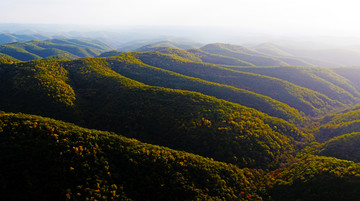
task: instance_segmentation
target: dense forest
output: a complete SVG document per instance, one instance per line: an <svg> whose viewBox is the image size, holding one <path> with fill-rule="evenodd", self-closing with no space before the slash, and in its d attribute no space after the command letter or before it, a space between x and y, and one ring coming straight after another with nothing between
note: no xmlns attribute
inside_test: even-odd
<svg viewBox="0 0 360 201"><path fill-rule="evenodd" d="M220 43L204 45L172 43L156 43L138 47L134 53L114 50L102 42L73 39L50 39L45 41L35 40L0 45L0 162L0 192L5 200L261 200L265 201L300 200L359 200L360 170L360 97L359 68L353 67L325 68L275 46L264 44L252 48Z"/></svg>

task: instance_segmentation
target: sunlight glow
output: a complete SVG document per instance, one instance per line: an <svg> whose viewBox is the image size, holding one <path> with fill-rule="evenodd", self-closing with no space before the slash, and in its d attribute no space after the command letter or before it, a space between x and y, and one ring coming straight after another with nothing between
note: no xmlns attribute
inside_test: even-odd
<svg viewBox="0 0 360 201"><path fill-rule="evenodd" d="M344 0L340 1L328 0L304 0L300 1L288 0L224 0L220 1L216 0L156 0L152 1L144 0L26 0L12 0L2 2L0 17L0 23L65 24L83 24L136 26L222 26L243 29L252 29L261 31L280 32L313 32L322 34L329 33L343 35L355 35L360 33L360 29L358 25L360 20L360 14L357 10L359 2L352 0Z"/></svg>

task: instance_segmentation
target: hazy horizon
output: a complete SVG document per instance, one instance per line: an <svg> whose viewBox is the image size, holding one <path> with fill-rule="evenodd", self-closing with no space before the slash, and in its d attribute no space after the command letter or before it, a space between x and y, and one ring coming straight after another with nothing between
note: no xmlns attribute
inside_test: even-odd
<svg viewBox="0 0 360 201"><path fill-rule="evenodd" d="M339 1L328 1L322 0L314 1L306 0L302 1L276 0L271 1L265 0L241 1L234 0L212 1L199 0L195 1L185 0L166 1L162 0L149 1L141 0L127 0L123 1L107 0L29 0L13 0L2 2L2 11L0 15L0 23L33 24L79 25L111 27L118 29L129 27L167 27L171 26L178 27L184 26L191 27L217 27L221 29L240 31L246 31L250 33L260 33L272 35L319 35L345 37L356 37L360 32L360 27L356 26L360 20L360 15L357 11L357 2L352 0Z"/></svg>

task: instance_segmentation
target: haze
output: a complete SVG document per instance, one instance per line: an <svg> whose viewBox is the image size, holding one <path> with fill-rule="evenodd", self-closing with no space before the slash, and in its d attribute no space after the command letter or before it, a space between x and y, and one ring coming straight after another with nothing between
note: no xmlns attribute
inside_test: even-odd
<svg viewBox="0 0 360 201"><path fill-rule="evenodd" d="M0 15L0 23L58 24L114 25L119 27L126 26L202 26L221 27L266 33L289 34L313 34L335 36L355 36L360 33L359 23L360 15L357 1L351 0L336 1L322 0L305 0L301 1L285 0L253 0L249 1L237 0L224 0L220 1L208 0L157 0L153 1L143 0L29 0L3 0Z"/></svg>

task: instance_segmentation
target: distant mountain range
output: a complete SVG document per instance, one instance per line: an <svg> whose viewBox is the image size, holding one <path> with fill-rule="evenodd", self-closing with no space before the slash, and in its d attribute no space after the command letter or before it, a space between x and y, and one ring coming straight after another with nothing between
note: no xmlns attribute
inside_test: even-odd
<svg viewBox="0 0 360 201"><path fill-rule="evenodd" d="M259 66L289 65L300 66L316 66L327 67L350 66L360 66L360 49L358 45L331 46L320 43L316 45L316 48L311 48L311 43L304 45L285 45L288 43L279 42L280 46L276 43L265 43L253 45L248 44L243 46L218 43L208 44L184 38L146 34L125 32L123 33L104 31L72 32L65 32L54 34L50 34L37 31L31 31L23 32L19 31L15 33L4 32L0 34L0 44L5 44L17 42L28 42L34 40L42 40L61 39L68 40L76 38L76 39L90 41L100 41L106 45L108 50L131 51L139 52L152 51L158 48L164 47L189 50L190 51L197 51L198 56L202 55L205 60L216 62L223 59L206 58L211 54L215 54L219 56L231 57L233 61L229 64L235 64L239 66L240 63L235 60L241 60ZM78 58L80 55L67 55L63 52L57 53L67 58ZM33 55L28 55L25 60L40 58ZM228 65L230 61L227 61L223 64ZM57 54L55 53L48 53L51 55Z"/></svg>
<svg viewBox="0 0 360 201"><path fill-rule="evenodd" d="M32 40L28 42L17 42L0 45L0 52L3 56L6 55L20 61L25 61L41 59L61 58L72 59L84 57L96 56L105 51L112 49L107 45L99 41L91 41L76 39L51 39L43 41L39 40Z"/></svg>

